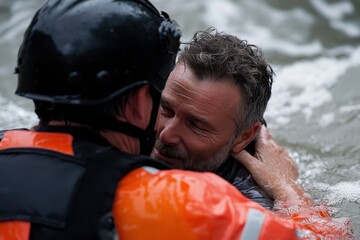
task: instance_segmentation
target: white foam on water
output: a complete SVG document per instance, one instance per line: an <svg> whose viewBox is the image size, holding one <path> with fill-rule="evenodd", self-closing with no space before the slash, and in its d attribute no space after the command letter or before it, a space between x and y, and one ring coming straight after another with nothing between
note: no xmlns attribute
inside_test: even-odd
<svg viewBox="0 0 360 240"><path fill-rule="evenodd" d="M245 1L240 4L236 1L222 0L208 0L204 6L206 10L203 19L209 26L213 26L222 31L239 36L239 38L248 40L251 43L257 45L266 51L269 50L278 52L292 56L312 56L322 53L324 49L320 41L316 40L309 42L307 38L310 29L315 20L311 14L300 8L289 10L280 10L269 5L265 2L256 0L250 1ZM289 23L284 26L284 22ZM292 30L297 28L297 32Z"/></svg>
<svg viewBox="0 0 360 240"><path fill-rule="evenodd" d="M308 119L312 116L314 109L332 100L333 98L329 88L335 84L338 80L349 68L360 65L360 47L354 49L349 57L341 59L333 57L321 57L313 60L301 61L276 69L277 75L273 87L273 94L269 102L269 106L266 114L275 120L279 124L290 121L289 119L292 114L301 113ZM323 117L324 125L331 123L331 115ZM280 117L280 121L276 120Z"/></svg>
<svg viewBox="0 0 360 240"><path fill-rule="evenodd" d="M224 31L229 28L232 19L237 19L239 15L242 15L243 10L239 8L239 5L232 1L226 0L208 0L204 7L205 7L205 13L203 16L204 21L208 22L211 25L216 26L219 30Z"/></svg>
<svg viewBox="0 0 360 240"><path fill-rule="evenodd" d="M18 36L22 34L29 23L35 11L34 7L34 3L30 1L28 2L23 1L19 2L15 2L11 5L10 12L10 18L6 21L0 24L0 33L1 37L0 40L0 44L5 42L9 42L18 38Z"/></svg>
<svg viewBox="0 0 360 240"><path fill-rule="evenodd" d="M336 205L339 204L343 201L346 200L347 202L360 203L360 180L358 181L341 182L334 185L330 185L325 183L315 183L314 185L319 189L323 191L327 192L323 199L327 200L330 204Z"/></svg>
<svg viewBox="0 0 360 240"><path fill-rule="evenodd" d="M339 46L331 49L327 49L325 53L326 55L331 56L347 55L351 55L354 51L354 47L353 46L345 45L341 45Z"/></svg>
<svg viewBox="0 0 360 240"><path fill-rule="evenodd" d="M329 19L340 19L347 15L354 12L354 8L351 2L347 1L341 1L334 3L327 3L326 1L322 0L310 0L310 2L316 10L325 17Z"/></svg>
<svg viewBox="0 0 360 240"><path fill-rule="evenodd" d="M342 112L348 113L346 112L360 111L360 105L350 105L348 106L342 106L339 111Z"/></svg>
<svg viewBox="0 0 360 240"><path fill-rule="evenodd" d="M360 36L360 26L356 23L350 22L346 22L343 18L350 14L354 13L354 7L352 1L343 1L330 4L323 0L310 0L310 2L316 10L330 22L330 26L337 30L341 31L351 37L355 37Z"/></svg>
<svg viewBox="0 0 360 240"><path fill-rule="evenodd" d="M296 9L285 11L283 11L264 4L260 6L255 6L260 15L267 16L264 20L259 22L253 21L246 21L244 29L236 29L239 33L244 35L245 39L249 39L259 46L265 51L272 51L281 53L290 56L312 56L321 53L324 49L322 43L318 40L309 41L307 38L310 28L315 21L312 15L301 9ZM289 24L284 25L284 21ZM292 30L297 28L297 31Z"/></svg>
<svg viewBox="0 0 360 240"><path fill-rule="evenodd" d="M335 119L335 114L331 112L329 113L323 114L318 120L318 122L321 127L325 127L333 123Z"/></svg>
<svg viewBox="0 0 360 240"><path fill-rule="evenodd" d="M0 130L2 129L17 128L23 127L28 128L35 124L38 120L37 117L33 111L28 110L21 107L15 103L7 100L0 95L0 108L1 106L0 123L1 123Z"/></svg>
<svg viewBox="0 0 360 240"><path fill-rule="evenodd" d="M332 99L331 93L326 89L333 85L337 80L337 76L345 72L345 66L338 68L339 64L337 60L331 59L321 58L316 60L299 62L285 67L277 71L277 77L273 87L273 94L269 104L267 114L271 116L288 116L293 113L301 112L308 118L311 116L313 108L318 107ZM334 70L339 72L328 71L329 69ZM294 88L296 92L291 91Z"/></svg>
<svg viewBox="0 0 360 240"><path fill-rule="evenodd" d="M352 37L359 37L360 35L360 30L359 26L355 23L351 23L339 21L331 21L331 26L335 29L339 30L343 32L349 36Z"/></svg>
<svg viewBox="0 0 360 240"><path fill-rule="evenodd" d="M274 84L272 97L266 114L275 119L279 125L288 124L291 120L290 115L297 113L301 113L308 119L313 115L313 110L334 99L329 90L348 69L360 63L360 47L355 47L348 45L343 45L330 49L326 49L319 40L308 41L305 37L314 22L314 17L303 9L280 10L270 6L265 2L256 0L239 3L227 0L209 0L205 7L204 21L220 30L233 34L262 48L264 52L273 51L296 57L316 57L313 59L300 61L293 64L281 66L273 66L277 74ZM353 11L352 4L344 2L343 4L337 5L330 9L324 9L330 19L340 19ZM320 125L326 127L334 121L334 117L331 113L318 120ZM296 31L285 29L284 32L292 32L291 36L282 37L278 29L300 27ZM296 22L300 22L299 26L293 26ZM340 59L336 56L346 56ZM284 22L290 23L284 26ZM265 16L263 20L261 16Z"/></svg>

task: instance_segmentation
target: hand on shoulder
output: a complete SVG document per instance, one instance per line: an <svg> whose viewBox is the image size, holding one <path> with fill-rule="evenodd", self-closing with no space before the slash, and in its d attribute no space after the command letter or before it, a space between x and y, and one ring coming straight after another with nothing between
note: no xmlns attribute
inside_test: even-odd
<svg viewBox="0 0 360 240"><path fill-rule="evenodd" d="M251 156L248 152L244 150L238 154L233 154L233 157L243 164L250 172L255 180L271 197L277 201L285 201L300 200L302 201L306 199L304 191L300 185L296 183L298 176L298 172L297 167L286 149L278 145L272 137L268 129L263 125L260 130L257 142L256 143L254 156Z"/></svg>

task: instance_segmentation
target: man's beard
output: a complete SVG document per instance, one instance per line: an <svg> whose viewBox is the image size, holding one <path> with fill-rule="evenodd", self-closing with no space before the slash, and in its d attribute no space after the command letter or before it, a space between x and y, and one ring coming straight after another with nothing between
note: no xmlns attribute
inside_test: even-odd
<svg viewBox="0 0 360 240"><path fill-rule="evenodd" d="M160 139L156 139L155 148L159 150L163 155L170 158L179 159L183 162L184 169L193 171L204 172L215 170L217 168L228 159L232 147L235 140L234 136L224 147L211 156L206 155L206 153L200 156L189 156L189 154L175 147L168 146L162 143Z"/></svg>

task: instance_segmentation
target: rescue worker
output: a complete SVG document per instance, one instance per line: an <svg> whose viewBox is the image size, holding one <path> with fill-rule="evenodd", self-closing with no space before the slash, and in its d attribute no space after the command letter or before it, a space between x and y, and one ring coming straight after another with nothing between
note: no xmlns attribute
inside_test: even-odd
<svg viewBox="0 0 360 240"><path fill-rule="evenodd" d="M31 130L10 130L4 132L0 145L0 239L52 239L115 239L117 234L120 239L238 239L297 239L296 223L279 217L246 198L224 180L211 173L200 173L172 170L162 163L139 154L148 154L152 146L147 140L151 136L157 114L158 102L167 77L173 67L181 33L178 27L165 13L160 13L148 0L48 0L37 12L26 31L19 53L17 70L19 83L15 94L34 100L35 111L40 120L38 126Z"/></svg>
<svg viewBox="0 0 360 240"><path fill-rule="evenodd" d="M0 220L5 221L0 228L0 239L15 239L21 234L27 239L99 239L113 230L111 212L118 183L120 179L134 169L144 166L151 166L160 169L168 168L165 165L138 154L149 152L152 147L147 140L153 131L156 119L159 99L169 73L173 67L180 42L181 32L176 23L171 20L166 13L160 13L148 0L49 0L38 10L26 31L19 51L16 71L18 75L18 84L16 94L33 100L40 122L32 131L5 131L0 145Z"/></svg>

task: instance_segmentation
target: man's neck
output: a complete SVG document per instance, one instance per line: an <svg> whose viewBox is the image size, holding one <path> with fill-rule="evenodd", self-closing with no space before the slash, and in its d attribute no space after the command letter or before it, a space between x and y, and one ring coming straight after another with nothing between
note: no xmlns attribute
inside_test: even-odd
<svg viewBox="0 0 360 240"><path fill-rule="evenodd" d="M99 135L106 139L112 146L116 148L120 151L125 152L131 154L139 154L140 150L140 144L138 139L119 132L108 130L104 130L99 133ZM78 123L57 121L52 121L47 125L54 126L62 126L79 127L88 128L88 127Z"/></svg>
<svg viewBox="0 0 360 240"><path fill-rule="evenodd" d="M123 152L125 152L131 154L139 154L140 152L140 146L139 141L138 139L119 132L112 131L108 130L100 132L102 133L99 134L106 139L112 146L118 149Z"/></svg>

